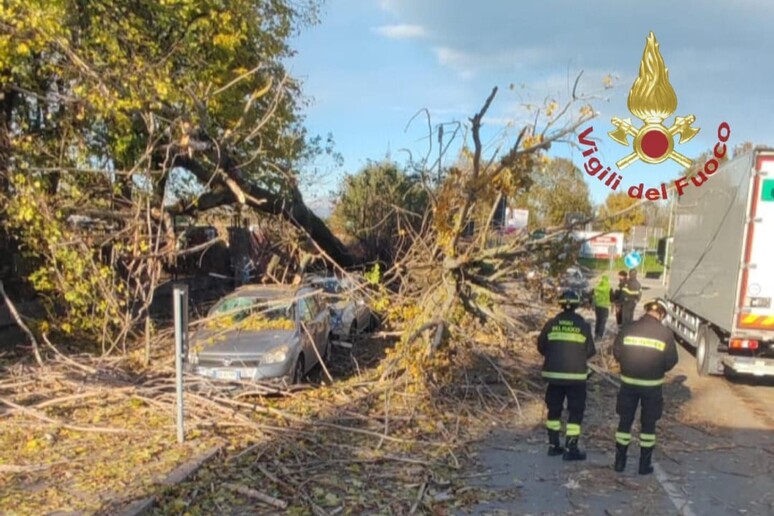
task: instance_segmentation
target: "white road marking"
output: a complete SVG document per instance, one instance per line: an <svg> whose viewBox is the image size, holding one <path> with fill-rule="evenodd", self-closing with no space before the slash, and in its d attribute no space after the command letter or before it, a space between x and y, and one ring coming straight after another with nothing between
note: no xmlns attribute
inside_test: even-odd
<svg viewBox="0 0 774 516"><path fill-rule="evenodd" d="M668 475L664 471L657 463L653 463L654 472L657 479L678 511L681 516L696 516L690 507L689 502L669 479Z"/></svg>

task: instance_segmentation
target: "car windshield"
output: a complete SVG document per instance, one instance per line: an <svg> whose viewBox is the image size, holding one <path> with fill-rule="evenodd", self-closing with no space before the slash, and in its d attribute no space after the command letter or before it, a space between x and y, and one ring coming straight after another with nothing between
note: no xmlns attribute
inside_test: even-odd
<svg viewBox="0 0 774 516"><path fill-rule="evenodd" d="M292 319L292 304L287 300L269 299L253 297L234 297L222 301L215 306L212 312L211 316L229 316L235 321L241 321L253 314L260 315L261 318L271 320L281 320Z"/></svg>
<svg viewBox="0 0 774 516"><path fill-rule="evenodd" d="M318 286L323 289L324 292L328 294L338 294L342 292L342 287L338 280L334 279L327 279L317 283L317 287Z"/></svg>
<svg viewBox="0 0 774 516"><path fill-rule="evenodd" d="M336 278L324 278L316 281L312 283L313 287L321 289L325 293L325 297L329 302L336 303L342 300L342 296L345 292L343 281Z"/></svg>

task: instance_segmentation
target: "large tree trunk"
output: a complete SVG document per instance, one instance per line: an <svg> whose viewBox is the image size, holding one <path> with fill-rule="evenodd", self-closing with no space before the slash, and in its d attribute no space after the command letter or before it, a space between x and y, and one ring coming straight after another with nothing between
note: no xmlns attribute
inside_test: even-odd
<svg viewBox="0 0 774 516"><path fill-rule="evenodd" d="M258 211L282 217L307 233L312 240L338 265L345 268L357 265L356 261L343 244L330 230L324 222L306 206L299 191L294 186L290 196L280 196L270 191L252 184L245 180L235 171L229 170L228 163L223 163L224 177L215 176L199 162L186 156L178 156L174 162L174 166L184 168L192 173L204 184L214 184L213 189L201 196L193 203L180 202L167 209L172 215L189 214L208 210L216 207L240 202L242 197L246 205ZM225 184L228 179L230 184Z"/></svg>

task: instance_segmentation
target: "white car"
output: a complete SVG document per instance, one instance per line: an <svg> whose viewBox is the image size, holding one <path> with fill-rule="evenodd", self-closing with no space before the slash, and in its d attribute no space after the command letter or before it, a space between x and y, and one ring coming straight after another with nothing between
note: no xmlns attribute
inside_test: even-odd
<svg viewBox="0 0 774 516"><path fill-rule="evenodd" d="M378 324L378 320L367 305L356 283L347 278L327 277L318 277L308 280L311 287L321 289L325 294L324 299L328 302L331 314L331 332L334 339L352 342L357 335L375 329Z"/></svg>

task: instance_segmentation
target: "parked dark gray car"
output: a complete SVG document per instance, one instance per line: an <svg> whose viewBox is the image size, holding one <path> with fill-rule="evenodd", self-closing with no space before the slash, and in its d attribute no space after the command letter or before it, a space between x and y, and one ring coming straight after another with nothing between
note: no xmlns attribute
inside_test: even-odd
<svg viewBox="0 0 774 516"><path fill-rule="evenodd" d="M311 287L323 290L331 312L331 322L333 338L353 342L356 336L370 330L375 329L378 324L378 320L366 303L362 295L357 289L356 283L348 278L326 277L314 277L307 280Z"/></svg>
<svg viewBox="0 0 774 516"><path fill-rule="evenodd" d="M584 304L590 303L591 297L591 287L589 281L580 268L576 267L569 267L560 280L560 285L562 290L568 289L577 292Z"/></svg>
<svg viewBox="0 0 774 516"><path fill-rule="evenodd" d="M313 367L319 363L318 355L329 362L331 350L330 336L331 332L330 313L317 290L311 288L286 285L250 285L242 287L219 301L209 312L206 321L191 340L189 355L189 370L195 374L219 380L278 380L288 383L299 383Z"/></svg>

